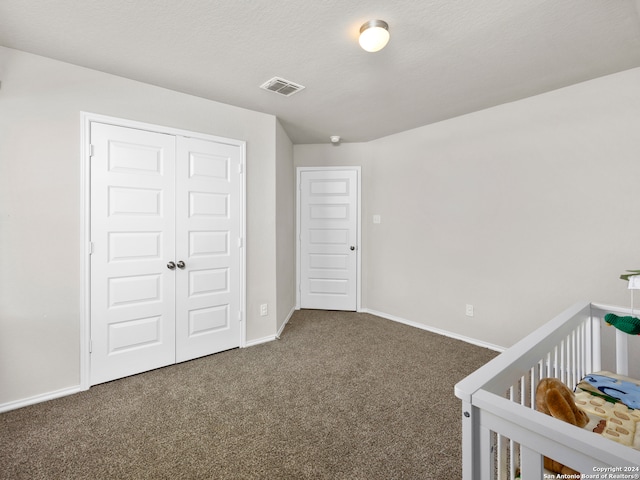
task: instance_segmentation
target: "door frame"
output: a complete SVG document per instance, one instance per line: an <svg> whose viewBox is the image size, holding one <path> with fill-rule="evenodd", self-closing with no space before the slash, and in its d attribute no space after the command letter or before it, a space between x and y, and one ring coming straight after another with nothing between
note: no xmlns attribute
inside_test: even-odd
<svg viewBox="0 0 640 480"><path fill-rule="evenodd" d="M301 277L301 190L302 183L301 178L303 172L316 171L326 172L335 171L355 171L357 180L357 206L356 210L357 218L357 236L358 238L356 250L356 312L362 312L361 298L362 286L361 276L362 236L362 231L361 227L362 211L361 166L335 166L333 167L296 167L296 214L295 218L296 230L296 309L300 311Z"/></svg>
<svg viewBox="0 0 640 480"><path fill-rule="evenodd" d="M240 185L240 237L239 241L240 249L240 333L239 346L243 349L246 345L246 189L246 142L212 135L108 116L81 111L80 149L80 276L80 384L81 390L88 390L90 386L90 367L91 335L90 272L91 236L90 196L91 192L90 159L91 155L90 132L91 123L95 122L165 134L194 138L237 146L241 148L240 171L241 176Z"/></svg>

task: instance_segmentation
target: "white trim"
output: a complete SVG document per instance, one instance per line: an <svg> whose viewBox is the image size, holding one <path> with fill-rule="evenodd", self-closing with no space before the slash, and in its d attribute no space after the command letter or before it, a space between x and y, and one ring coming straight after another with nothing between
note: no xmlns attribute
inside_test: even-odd
<svg viewBox="0 0 640 480"><path fill-rule="evenodd" d="M447 331L409 320L382 312L370 309L362 309L361 312L370 314L400 323L423 330L466 342L467 343L486 348L502 353L506 350L506 348L493 344L462 335Z"/></svg>
<svg viewBox="0 0 640 480"><path fill-rule="evenodd" d="M247 314L246 301L246 284L247 278L246 255L246 246L247 242L246 237L246 197L247 193L246 186L246 142L241 141L241 157L240 161L241 167L240 199L241 205L241 216L240 229L242 241L241 246L240 270L241 278L240 306L241 310L241 328L240 349L246 345L246 318Z"/></svg>
<svg viewBox="0 0 640 480"><path fill-rule="evenodd" d="M81 185L80 204L81 215L80 222L80 321L80 333L80 390L88 390L90 386L90 344L91 340L90 331L90 228L90 157L90 123L93 117L85 112L81 112L80 178Z"/></svg>
<svg viewBox="0 0 640 480"><path fill-rule="evenodd" d="M301 182L301 167L296 167L296 208L295 213L296 235L295 241L296 249L296 258L295 273L296 277L295 288L295 309L300 309L301 278L300 271L301 266L300 243L300 238L301 234L300 229L301 228L300 221L301 200L300 196Z"/></svg>
<svg viewBox="0 0 640 480"><path fill-rule="evenodd" d="M362 247L363 243L362 234L362 175L360 166L336 166L332 167L297 167L296 170L296 298L295 309L300 309L300 283L301 279L300 270L301 266L300 251L301 222L300 221L300 203L301 175L303 171L335 171L349 170L357 172L357 187L358 191L357 198L357 236L356 263L356 311L361 313L362 309L361 301L362 295Z"/></svg>
<svg viewBox="0 0 640 480"><path fill-rule="evenodd" d="M152 132L185 137L196 138L234 146L241 146L246 145L246 141L221 137L201 132L197 132L170 127L131 120L87 112L80 112L82 117L87 123L94 122L116 126L125 127Z"/></svg>
<svg viewBox="0 0 640 480"><path fill-rule="evenodd" d="M89 348L91 340L90 323L90 265L89 256L90 230L90 189L91 183L89 163L90 159L90 127L92 122L131 128L164 134L194 138L241 147L241 178L240 191L241 213L240 226L242 241L240 264L241 286L240 299L241 319L239 347L247 346L246 337L246 186L246 142L208 134L179 129L87 112L80 112L81 118L80 187L81 191L80 208L81 206L80 273L81 282L80 293L80 385L78 391L87 390L90 386L90 355Z"/></svg>
<svg viewBox="0 0 640 480"><path fill-rule="evenodd" d="M0 413L25 407L31 405L78 393L86 389L82 388L80 384L79 386L70 387L22 399L2 404L0 404Z"/></svg>
<svg viewBox="0 0 640 480"><path fill-rule="evenodd" d="M249 347L261 344L270 342L275 340L279 340L282 332L289 321L293 314L297 309L294 307L289 313L284 322L276 334L252 340L245 343L244 348Z"/></svg>
<svg viewBox="0 0 640 480"><path fill-rule="evenodd" d="M271 335L269 336L268 336L252 340L246 342L245 347L246 348L274 341L277 339L276 335Z"/></svg>
<svg viewBox="0 0 640 480"><path fill-rule="evenodd" d="M294 306L289 313L285 320L281 326L278 330L276 334L276 338L279 339L285 327L296 310Z"/></svg>

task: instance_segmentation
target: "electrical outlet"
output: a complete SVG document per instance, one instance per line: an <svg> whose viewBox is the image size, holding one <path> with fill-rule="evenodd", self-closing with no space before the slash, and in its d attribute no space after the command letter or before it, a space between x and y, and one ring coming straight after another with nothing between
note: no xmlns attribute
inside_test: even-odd
<svg viewBox="0 0 640 480"><path fill-rule="evenodd" d="M260 307L260 316L267 316L268 314L268 304L261 304Z"/></svg>
<svg viewBox="0 0 640 480"><path fill-rule="evenodd" d="M474 309L473 305L468 304L467 303L465 312L466 316L473 317L474 315Z"/></svg>

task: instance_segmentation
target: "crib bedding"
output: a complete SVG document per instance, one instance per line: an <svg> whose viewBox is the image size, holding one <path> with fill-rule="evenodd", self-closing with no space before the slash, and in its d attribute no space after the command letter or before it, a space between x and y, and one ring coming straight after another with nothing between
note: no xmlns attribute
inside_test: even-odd
<svg viewBox="0 0 640 480"><path fill-rule="evenodd" d="M632 378L616 374L606 371L599 371L585 376L576 387L576 391L585 391L597 396L599 396L612 403L621 403L632 409L640 409L640 381Z"/></svg>
<svg viewBox="0 0 640 480"><path fill-rule="evenodd" d="M577 386L575 390L575 401L577 406L588 414L590 421L583 429L599 433L604 437L640 451L640 411L637 406L640 398L640 381L605 371L601 371L592 374L586 375Z"/></svg>

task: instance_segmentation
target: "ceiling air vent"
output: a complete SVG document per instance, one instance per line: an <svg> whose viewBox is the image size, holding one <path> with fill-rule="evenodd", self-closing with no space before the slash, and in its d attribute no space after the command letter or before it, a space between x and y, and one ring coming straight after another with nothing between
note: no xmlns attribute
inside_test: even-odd
<svg viewBox="0 0 640 480"><path fill-rule="evenodd" d="M274 77L263 84L260 88L271 91L284 96L290 96L296 93L305 88L304 86L295 83L278 77Z"/></svg>

